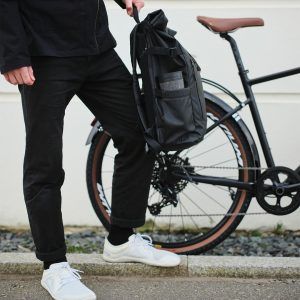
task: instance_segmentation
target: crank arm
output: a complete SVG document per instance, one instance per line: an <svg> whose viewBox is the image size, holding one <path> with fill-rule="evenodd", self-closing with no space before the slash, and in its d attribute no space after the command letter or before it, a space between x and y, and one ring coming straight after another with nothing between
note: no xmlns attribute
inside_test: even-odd
<svg viewBox="0 0 300 300"><path fill-rule="evenodd" d="M299 192L300 190L300 183L296 183L298 184L293 184L289 185L286 187L284 187L285 191L292 192Z"/></svg>

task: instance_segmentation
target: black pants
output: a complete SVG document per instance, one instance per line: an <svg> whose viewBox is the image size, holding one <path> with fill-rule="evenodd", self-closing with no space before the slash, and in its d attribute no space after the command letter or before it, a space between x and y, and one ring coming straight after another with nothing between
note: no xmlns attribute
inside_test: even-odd
<svg viewBox="0 0 300 300"><path fill-rule="evenodd" d="M32 65L36 79L34 86L18 85L21 94L26 132L26 147L24 161L24 174L23 179L24 195L31 231L36 248L36 257L43 261L58 259L65 255L66 248L61 210L61 187L64 181L65 175L62 165L62 140L65 109L72 98L76 94L101 123L104 129L111 134L114 146L118 151L115 160L113 179L111 223L124 227L138 227L144 224L151 179L155 158L153 153L145 151L145 141L143 137L132 91L132 76L113 48L103 54L94 56L60 58L56 57L32 57Z"/></svg>

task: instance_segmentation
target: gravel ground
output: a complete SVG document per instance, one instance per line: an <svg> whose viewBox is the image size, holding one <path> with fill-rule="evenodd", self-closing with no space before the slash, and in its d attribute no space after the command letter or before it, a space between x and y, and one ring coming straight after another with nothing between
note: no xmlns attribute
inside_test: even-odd
<svg viewBox="0 0 300 300"><path fill-rule="evenodd" d="M277 232L261 232L257 231L247 232L240 232L236 231L222 243L213 249L203 255L228 255L251 256L273 256L300 257L300 232L287 231ZM108 233L100 228L76 227L65 227L65 236L68 249L68 253L102 253L104 238ZM30 231L25 229L18 229L0 228L0 252L31 252L35 249Z"/></svg>

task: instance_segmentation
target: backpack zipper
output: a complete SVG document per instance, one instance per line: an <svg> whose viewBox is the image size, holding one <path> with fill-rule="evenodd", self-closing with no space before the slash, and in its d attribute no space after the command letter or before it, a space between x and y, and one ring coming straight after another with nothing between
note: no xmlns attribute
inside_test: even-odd
<svg viewBox="0 0 300 300"><path fill-rule="evenodd" d="M100 5L100 0L97 0L97 11L95 20L94 33L95 41L97 49L99 50L99 46L97 40L96 33L97 23L99 11Z"/></svg>

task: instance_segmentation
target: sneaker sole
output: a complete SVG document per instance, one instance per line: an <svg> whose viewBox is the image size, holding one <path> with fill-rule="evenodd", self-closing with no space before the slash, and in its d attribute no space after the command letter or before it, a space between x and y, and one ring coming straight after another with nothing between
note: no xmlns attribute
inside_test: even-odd
<svg viewBox="0 0 300 300"><path fill-rule="evenodd" d="M118 263L135 262L142 263L154 266L165 267L174 267L179 265L180 263L182 261L178 261L180 262L176 264L160 264L156 262L152 262L142 258L135 258L123 256L123 257L114 258L108 257L104 254L102 254L103 259L108 262Z"/></svg>
<svg viewBox="0 0 300 300"><path fill-rule="evenodd" d="M61 300L57 298L50 292L50 290L48 288L47 284L45 283L41 280L41 284L43 288L47 290L47 291L51 296L54 300ZM98 298L83 298L80 300L95 300Z"/></svg>

